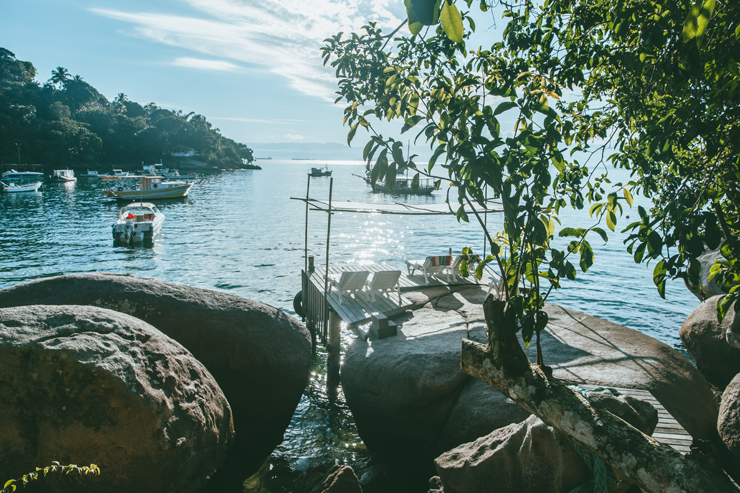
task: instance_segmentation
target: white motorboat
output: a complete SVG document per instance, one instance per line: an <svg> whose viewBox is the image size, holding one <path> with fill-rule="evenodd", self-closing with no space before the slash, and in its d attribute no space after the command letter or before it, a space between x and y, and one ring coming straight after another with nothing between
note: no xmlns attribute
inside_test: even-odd
<svg viewBox="0 0 740 493"><path fill-rule="evenodd" d="M42 184L42 182L36 182L28 183L20 185L10 184L4 183L0 181L0 191L4 193L34 192L38 191Z"/></svg>
<svg viewBox="0 0 740 493"><path fill-rule="evenodd" d="M163 176L140 176L136 177L129 177L119 179L127 179L134 178L141 180L139 188L125 188L121 187L104 189L103 192L107 197L122 199L145 200L179 198L186 197L192 186L192 183L185 181L163 181ZM120 178L112 177L104 177L103 181L116 180Z"/></svg>
<svg viewBox="0 0 740 493"><path fill-rule="evenodd" d="M164 168L162 163L157 163L150 165L143 165L143 169L138 171L137 174L150 175L165 175L169 172L169 168Z"/></svg>
<svg viewBox="0 0 740 493"><path fill-rule="evenodd" d="M74 171L67 169L61 170L54 170L52 177L52 181L63 182L74 182L78 180L74 175Z"/></svg>
<svg viewBox="0 0 740 493"><path fill-rule="evenodd" d="M112 233L115 242L130 244L140 244L148 241L152 241L154 236L158 234L164 222L165 216L154 204L143 202L135 202L122 207L119 211L119 216L117 222L112 225Z"/></svg>
<svg viewBox="0 0 740 493"><path fill-rule="evenodd" d="M39 172L31 172L25 171L19 172L13 169L10 170L2 174L2 179L9 180L17 180L36 179L40 179L43 177L43 173Z"/></svg>

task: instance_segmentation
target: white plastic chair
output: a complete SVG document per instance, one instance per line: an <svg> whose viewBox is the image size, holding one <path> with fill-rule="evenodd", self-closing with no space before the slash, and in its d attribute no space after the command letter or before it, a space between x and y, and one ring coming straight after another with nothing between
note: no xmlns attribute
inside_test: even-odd
<svg viewBox="0 0 740 493"><path fill-rule="evenodd" d="M429 285L429 276L444 273L447 269L448 273L448 282L450 282L448 269L453 262L452 257L448 255L449 256L438 256L435 258L439 259L442 257L449 257L450 266L446 261L442 264L434 265L434 261L433 257L427 257L423 260L407 260L406 263L409 275L413 275L417 269L422 269L425 279L425 284Z"/></svg>
<svg viewBox="0 0 740 493"><path fill-rule="evenodd" d="M459 275L459 267L462 260L462 255L458 255L454 257L452 264L446 267L441 273L447 275L447 279L448 283L456 282ZM450 280L450 276L452 276L452 280Z"/></svg>
<svg viewBox="0 0 740 493"><path fill-rule="evenodd" d="M369 290L369 294L372 301L376 300L375 296L384 292L390 293L395 289L398 295L398 304L401 304L400 284L399 281L401 275L401 271L380 271L373 274L372 279L368 279L365 283Z"/></svg>
<svg viewBox="0 0 740 493"><path fill-rule="evenodd" d="M350 294L353 292L361 292L370 273L367 271L343 271L339 280L329 278L330 286L338 290L339 302L341 304L343 303L342 296L345 293Z"/></svg>

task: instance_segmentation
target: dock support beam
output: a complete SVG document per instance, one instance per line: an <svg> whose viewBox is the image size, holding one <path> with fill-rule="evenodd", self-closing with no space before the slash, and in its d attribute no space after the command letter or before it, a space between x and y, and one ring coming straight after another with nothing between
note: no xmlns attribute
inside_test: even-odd
<svg viewBox="0 0 740 493"><path fill-rule="evenodd" d="M341 332L341 317L330 308L328 334L328 342L327 347L328 351L327 364L327 395L334 398L337 394L337 391L340 379Z"/></svg>

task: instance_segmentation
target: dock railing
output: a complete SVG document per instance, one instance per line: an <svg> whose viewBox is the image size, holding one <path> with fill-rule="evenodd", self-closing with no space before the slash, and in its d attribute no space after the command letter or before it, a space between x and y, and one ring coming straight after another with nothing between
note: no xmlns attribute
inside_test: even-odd
<svg viewBox="0 0 740 493"><path fill-rule="evenodd" d="M312 334L314 338L318 338L324 346L327 342L327 337L329 313L329 304L325 297L323 292L318 289L315 284L309 281L309 276L313 273L302 270L302 300L305 311L306 326Z"/></svg>

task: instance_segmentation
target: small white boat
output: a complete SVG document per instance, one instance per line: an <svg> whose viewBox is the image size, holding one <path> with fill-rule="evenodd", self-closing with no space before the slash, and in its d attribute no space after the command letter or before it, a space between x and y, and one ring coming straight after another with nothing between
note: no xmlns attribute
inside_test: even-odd
<svg viewBox="0 0 740 493"><path fill-rule="evenodd" d="M137 172L138 174L149 175L165 175L169 172L169 168L164 168L162 163L156 163L158 164L147 165L143 165L143 169Z"/></svg>
<svg viewBox="0 0 740 493"><path fill-rule="evenodd" d="M176 169L165 174L165 178L169 180L192 180L197 178L197 173L191 173L187 175L180 175Z"/></svg>
<svg viewBox="0 0 740 493"><path fill-rule="evenodd" d="M124 172L120 169L113 169L111 174L110 176L115 178L118 179L138 179L138 176L132 174L128 172Z"/></svg>
<svg viewBox="0 0 740 493"><path fill-rule="evenodd" d="M52 181L63 182L73 182L78 180L74 175L74 171L67 169L62 170L54 170L52 177Z"/></svg>
<svg viewBox="0 0 740 493"><path fill-rule="evenodd" d="M112 225L112 233L115 242L130 244L140 244L147 241L152 241L154 236L159 233L164 222L165 216L154 204L143 202L136 202L122 207L119 211L119 216L117 222Z"/></svg>
<svg viewBox="0 0 740 493"><path fill-rule="evenodd" d="M328 166L323 166L325 167L319 168L312 167L310 172L308 174L312 177L316 177L331 176L332 172L333 171L328 169Z"/></svg>
<svg viewBox="0 0 740 493"><path fill-rule="evenodd" d="M140 180L140 184L139 188L122 188L124 187L104 189L103 192L107 197L122 199L145 200L179 198L186 197L192 186L192 183L185 181L163 181L163 176L139 176L135 177L120 178L112 177L103 178L103 181L136 178Z"/></svg>
<svg viewBox="0 0 740 493"><path fill-rule="evenodd" d="M80 177L84 178L95 179L99 179L107 176L109 175L101 174L97 171L91 170L87 170L87 172L85 173L80 174Z"/></svg>
<svg viewBox="0 0 740 493"><path fill-rule="evenodd" d="M42 184L42 182L35 182L23 184L22 185L8 184L0 182L0 191L4 193L34 192L38 191Z"/></svg>
<svg viewBox="0 0 740 493"><path fill-rule="evenodd" d="M13 169L10 170L2 174L2 178L6 180L14 180L35 179L39 179L43 177L43 173L37 172L31 172L25 171L19 172Z"/></svg>

